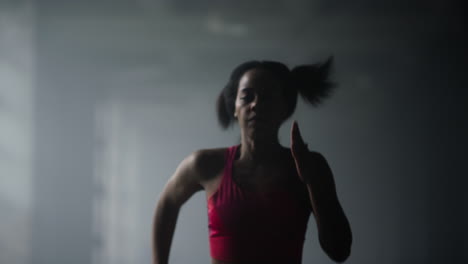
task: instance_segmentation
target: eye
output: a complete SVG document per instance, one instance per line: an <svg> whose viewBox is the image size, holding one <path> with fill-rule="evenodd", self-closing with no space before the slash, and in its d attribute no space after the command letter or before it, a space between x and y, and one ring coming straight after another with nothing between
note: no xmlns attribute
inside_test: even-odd
<svg viewBox="0 0 468 264"><path fill-rule="evenodd" d="M252 100L253 100L254 97L253 94L248 94L244 96L240 98L240 99L244 101L249 102Z"/></svg>
<svg viewBox="0 0 468 264"><path fill-rule="evenodd" d="M254 98L254 94L252 90L250 89L245 89L244 88L242 97L240 97L241 100L245 102L249 102L253 100Z"/></svg>

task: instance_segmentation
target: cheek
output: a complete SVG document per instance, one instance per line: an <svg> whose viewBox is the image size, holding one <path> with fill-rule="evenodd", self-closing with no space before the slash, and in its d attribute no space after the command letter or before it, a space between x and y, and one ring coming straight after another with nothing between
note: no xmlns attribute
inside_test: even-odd
<svg viewBox="0 0 468 264"><path fill-rule="evenodd" d="M244 111L245 113L245 110L241 101L236 99L234 107L235 106L234 112L236 117L239 117Z"/></svg>
<svg viewBox="0 0 468 264"><path fill-rule="evenodd" d="M239 113L240 112L245 111L247 108L245 104L242 100L236 100L235 103L235 111Z"/></svg>
<svg viewBox="0 0 468 264"><path fill-rule="evenodd" d="M240 109L240 105L238 100L236 100L234 106L235 107L234 111L237 115L238 114Z"/></svg>

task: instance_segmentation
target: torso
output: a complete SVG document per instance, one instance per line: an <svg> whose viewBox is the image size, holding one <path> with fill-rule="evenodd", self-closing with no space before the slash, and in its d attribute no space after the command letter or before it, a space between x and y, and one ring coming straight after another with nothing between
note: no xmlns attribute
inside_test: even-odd
<svg viewBox="0 0 468 264"><path fill-rule="evenodd" d="M265 165L265 169L258 169L257 171L253 171L243 168L243 164L238 162L237 157L233 164L232 175L234 182L241 188L246 190L268 192L274 190L282 189L299 192L303 192L306 198L308 197L306 190L297 175L294 161L289 149L284 148L284 158L277 162ZM227 148L219 148L217 149L207 149L206 152L209 152L209 157L206 164L210 164L210 167L203 182L201 183L206 193L207 199L213 195L217 190L223 176L224 158Z"/></svg>
<svg viewBox="0 0 468 264"><path fill-rule="evenodd" d="M309 200L307 190L298 177L296 171L295 164L289 149L283 149L283 158L276 162L263 167L266 169L260 169L253 171L244 168L243 164L238 161L238 155L233 163L232 174L232 178L236 185L243 189L251 191L256 191L260 190L265 193L276 190L284 190L299 194L304 199ZM225 155L227 148L204 150L208 153L205 165L210 163L206 176L202 184L205 190L207 201L217 191L221 182L224 172ZM212 259L212 264L235 264L237 263L228 262Z"/></svg>

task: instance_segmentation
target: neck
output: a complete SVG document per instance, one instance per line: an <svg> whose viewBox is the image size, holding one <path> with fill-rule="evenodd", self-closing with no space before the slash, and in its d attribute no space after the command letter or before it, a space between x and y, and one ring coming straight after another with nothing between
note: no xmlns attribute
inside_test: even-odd
<svg viewBox="0 0 468 264"><path fill-rule="evenodd" d="M246 136L242 133L241 141L241 145L239 161L250 166L254 166L255 167L264 165L273 162L278 159L283 149L277 137L277 134L268 136L269 135L263 135L259 137L255 138Z"/></svg>

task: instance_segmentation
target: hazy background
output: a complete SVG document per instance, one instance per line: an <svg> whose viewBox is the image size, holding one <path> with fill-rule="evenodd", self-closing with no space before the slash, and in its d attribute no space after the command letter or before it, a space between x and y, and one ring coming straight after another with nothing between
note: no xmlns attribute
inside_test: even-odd
<svg viewBox="0 0 468 264"><path fill-rule="evenodd" d="M314 110L300 102L293 118L298 120L309 147L324 154L334 171L338 194L352 227L354 238L350 263L461 263L467 261L467 199L466 136L468 132L465 105L467 101L465 19L465 9L454 1L375 1L275 0L81 0L1 1L0 6L0 264L71 264L150 263L152 216L160 192L180 161L196 149L235 145L239 137L237 127L224 132L218 127L214 108L216 98L235 65L250 59L281 60L290 66L320 61L334 54L336 64L334 78L340 85L334 96L320 108ZM171 252L171 263L209 263L207 219L204 193L199 192L182 208ZM304 249L304 263L332 263L319 246L315 221L311 217ZM290 119L281 129L281 143L289 146Z"/></svg>

